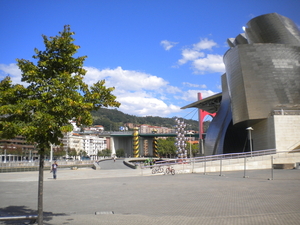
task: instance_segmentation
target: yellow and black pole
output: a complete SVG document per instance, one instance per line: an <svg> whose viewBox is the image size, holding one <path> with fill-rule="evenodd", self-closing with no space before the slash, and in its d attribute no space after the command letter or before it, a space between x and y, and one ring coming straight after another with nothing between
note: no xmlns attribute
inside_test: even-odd
<svg viewBox="0 0 300 225"><path fill-rule="evenodd" d="M138 131L138 127L134 127L133 138L133 157L137 158L138 156L139 158L139 142Z"/></svg>
<svg viewBox="0 0 300 225"><path fill-rule="evenodd" d="M159 157L158 152L157 143L157 139L159 138L155 137L153 139L153 156L157 158ZM157 130L155 129L151 132L154 134L158 133L157 132Z"/></svg>

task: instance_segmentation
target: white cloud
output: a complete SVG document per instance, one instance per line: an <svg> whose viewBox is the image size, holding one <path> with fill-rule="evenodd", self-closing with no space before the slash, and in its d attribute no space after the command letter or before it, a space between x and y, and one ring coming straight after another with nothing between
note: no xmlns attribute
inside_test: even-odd
<svg viewBox="0 0 300 225"><path fill-rule="evenodd" d="M185 86L190 87L204 88L208 88L207 87L205 84L199 85L201 84L194 84L187 82L186 82L181 83Z"/></svg>
<svg viewBox="0 0 300 225"><path fill-rule="evenodd" d="M113 86L119 88L117 89L135 91L143 89L152 90L157 90L163 87L168 86L168 82L162 78L148 74L136 71L130 70L124 70L120 67L113 69L109 69L99 70L95 68L91 67L85 67L87 73L84 80L87 84L91 85L99 80L106 79L106 86Z"/></svg>
<svg viewBox="0 0 300 225"><path fill-rule="evenodd" d="M113 69L107 69L101 70L91 67L84 67L87 71L85 82L91 85L101 79L105 79L107 87L115 87L113 94L117 96L117 100L121 103L120 110L126 113L141 116L151 115L156 116L167 116L171 113L180 111L180 106L176 106L172 104L167 104L165 101L173 98L173 94L179 93L182 91L177 87L171 86L167 81L162 78L141 72L130 70L125 70L120 67Z"/></svg>
<svg viewBox="0 0 300 225"><path fill-rule="evenodd" d="M212 72L218 72L223 73L225 70L225 66L223 62L223 57L220 55L215 55L209 54L204 58L202 58L194 60L192 64L193 64L195 72L195 73L199 73L202 74L207 71Z"/></svg>
<svg viewBox="0 0 300 225"><path fill-rule="evenodd" d="M182 58L178 60L178 65L182 65L186 63L191 62L192 69L194 70L194 73L199 74L203 74L209 72L213 73L216 72L222 73L226 70L224 65L222 56L217 54L207 54L203 51L208 51L206 50L212 51L212 47L217 47L217 44L212 40L205 38L206 39L202 39L197 43L192 45L192 48L184 48L182 51Z"/></svg>
<svg viewBox="0 0 300 225"><path fill-rule="evenodd" d="M182 92L179 88L174 86L169 86L169 84L166 88L167 93L171 94L180 93Z"/></svg>
<svg viewBox="0 0 300 225"><path fill-rule="evenodd" d="M203 99L218 93L216 93L210 90L187 90L189 91L185 91L179 98L184 100L186 101L193 102L199 100L197 99L198 93L201 93Z"/></svg>
<svg viewBox="0 0 300 225"><path fill-rule="evenodd" d="M188 62L189 61L193 61L200 57L204 57L206 55L202 52L200 52L196 50L192 49L183 49L182 52L182 58L178 61L179 65L182 65Z"/></svg>
<svg viewBox="0 0 300 225"><path fill-rule="evenodd" d="M198 50L203 50L207 49L211 50L213 46L214 47L217 46L217 42L216 44L213 40L208 40L206 37L205 39L201 39L200 42L199 42L195 44L193 44L193 49Z"/></svg>
<svg viewBox="0 0 300 225"><path fill-rule="evenodd" d="M9 75L11 78L13 84L19 83L19 84L23 83L21 81L21 71L15 63L12 63L8 65L2 64L0 64L0 75L1 79Z"/></svg>
<svg viewBox="0 0 300 225"><path fill-rule="evenodd" d="M173 42L166 40L161 41L160 43L166 51L170 50L172 48L177 44L179 43L177 42Z"/></svg>
<svg viewBox="0 0 300 225"><path fill-rule="evenodd" d="M132 115L147 116L147 115L164 117L169 115L171 113L179 112L180 110L180 106L176 106L172 104L167 105L165 102L156 98L147 97L139 95L129 95L125 96L120 96L116 99L121 102L120 110L128 114Z"/></svg>

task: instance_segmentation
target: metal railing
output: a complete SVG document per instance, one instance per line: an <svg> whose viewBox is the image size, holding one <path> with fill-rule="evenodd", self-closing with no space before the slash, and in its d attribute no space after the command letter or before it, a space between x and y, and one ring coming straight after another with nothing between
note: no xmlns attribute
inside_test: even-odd
<svg viewBox="0 0 300 225"><path fill-rule="evenodd" d="M206 156L198 157L194 158L195 163L199 162L208 161L213 161L223 159L236 159L248 157L254 157L268 155L277 154L276 149L269 149L265 150L262 150L249 152L237 153L222 154L216 155Z"/></svg>
<svg viewBox="0 0 300 225"><path fill-rule="evenodd" d="M280 109L282 110L275 110L273 111L273 115L300 115L300 110L286 110Z"/></svg>
<svg viewBox="0 0 300 225"><path fill-rule="evenodd" d="M277 153L276 149L268 149L266 150L262 150L250 152L238 153L221 154L217 155L205 156L192 158L174 159L159 161L152 165L141 166L141 168L146 168L164 165L178 165L185 164L209 162L218 161L225 159L241 159L249 157L255 157L260 156L273 155Z"/></svg>

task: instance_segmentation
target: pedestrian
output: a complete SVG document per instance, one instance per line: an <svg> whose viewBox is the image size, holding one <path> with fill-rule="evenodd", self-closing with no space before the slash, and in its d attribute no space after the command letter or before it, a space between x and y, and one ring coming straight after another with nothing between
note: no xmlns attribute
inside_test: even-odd
<svg viewBox="0 0 300 225"><path fill-rule="evenodd" d="M53 165L52 163L50 174L52 171L53 175L53 179L56 179L57 169L58 165L56 161L54 161Z"/></svg>

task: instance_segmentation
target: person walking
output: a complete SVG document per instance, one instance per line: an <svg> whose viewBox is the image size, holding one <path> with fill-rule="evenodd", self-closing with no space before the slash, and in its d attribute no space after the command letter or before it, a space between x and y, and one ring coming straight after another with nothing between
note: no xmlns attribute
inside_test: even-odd
<svg viewBox="0 0 300 225"><path fill-rule="evenodd" d="M57 169L58 165L56 161L54 161L53 165L52 163L50 174L52 171L53 175L53 179L56 179Z"/></svg>

